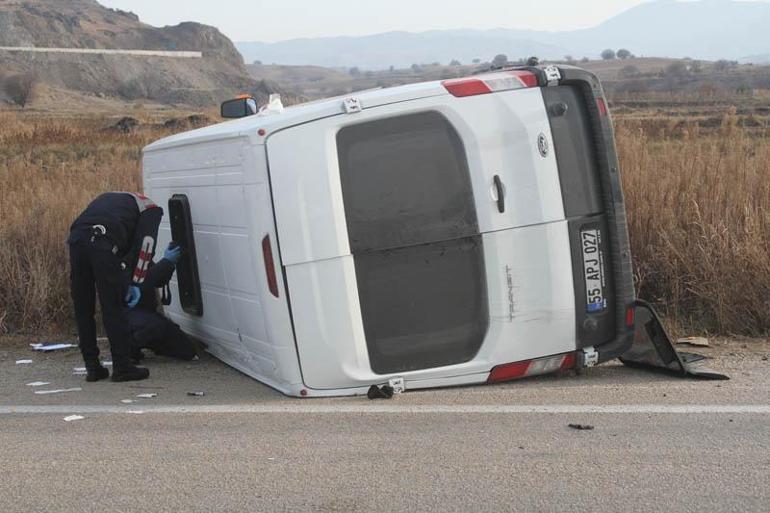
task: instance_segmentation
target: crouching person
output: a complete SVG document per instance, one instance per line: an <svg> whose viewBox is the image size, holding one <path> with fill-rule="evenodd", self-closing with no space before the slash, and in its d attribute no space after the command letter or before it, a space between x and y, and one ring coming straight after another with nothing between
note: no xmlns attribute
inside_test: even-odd
<svg viewBox="0 0 770 513"><path fill-rule="evenodd" d="M149 349L156 354L184 360L193 360L197 354L196 344L182 331L180 327L158 310L157 289L166 287L173 275L176 265L181 257L181 248L172 241L164 253L164 257L156 263L150 263L142 286L140 302L133 308L126 308L125 313L130 327L131 339L132 358L137 361L142 359L142 349Z"/></svg>

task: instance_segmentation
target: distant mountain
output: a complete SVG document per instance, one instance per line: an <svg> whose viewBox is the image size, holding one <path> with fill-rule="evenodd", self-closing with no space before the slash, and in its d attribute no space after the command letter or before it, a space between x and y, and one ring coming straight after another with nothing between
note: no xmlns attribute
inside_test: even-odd
<svg viewBox="0 0 770 513"><path fill-rule="evenodd" d="M505 53L511 60L534 55L544 58L562 58L566 55L596 57L605 48L626 48L636 55L668 57L690 57L700 59L742 59L747 56L767 54L770 50L770 3L758 1L708 0L693 1L655 0L632 8L592 28L572 31L550 32L509 29L477 30L448 30L417 33L395 32L359 37L330 37L297 39L273 43L245 42L235 43L246 62L261 61L266 64L319 65L329 67L346 67L357 66L366 68L407 67L414 63L447 62L455 58L466 64L475 58L489 60L498 53Z"/></svg>
<svg viewBox="0 0 770 513"><path fill-rule="evenodd" d="M386 68L391 65L402 68L417 63L439 62L446 64L454 58L468 64L475 58L490 59L498 53L505 52L512 56L549 55L564 55L567 50L556 45L543 43L509 34L468 30L434 31L420 33L394 32L358 37L334 37L297 39L274 43L244 42L235 44L247 63L259 60L266 64L317 65L328 67L345 67L356 66L373 69Z"/></svg>
<svg viewBox="0 0 770 513"><path fill-rule="evenodd" d="M0 50L0 86L5 78L19 73L34 74L41 85L52 91L63 91L84 97L112 98L125 101L146 100L167 104L190 104L211 106L234 93L258 90L261 86L249 77L242 58L231 41L214 27L191 22L159 28L144 23L134 14L104 7L94 0L0 0L0 47L41 47L180 51L185 50L202 52L203 58L182 58L54 53L32 53Z"/></svg>

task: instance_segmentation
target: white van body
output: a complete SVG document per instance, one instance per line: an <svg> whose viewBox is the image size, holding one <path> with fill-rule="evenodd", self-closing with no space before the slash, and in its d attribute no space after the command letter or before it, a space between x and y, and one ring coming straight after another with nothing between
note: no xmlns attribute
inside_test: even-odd
<svg viewBox="0 0 770 513"><path fill-rule="evenodd" d="M576 261L547 107L542 88L523 83L488 94L455 95L440 81L365 92L288 108L281 113L252 116L169 137L144 149L144 192L161 206L174 195L185 195L189 201L202 300L202 315L190 315L175 300L165 312L187 332L205 342L213 356L292 397L365 394L369 387L402 377L407 389L487 382L494 367L546 357L538 367L530 362L528 374L557 370L576 364L575 355L590 354L596 344L581 341L580 322L586 322L576 283L582 280L584 261ZM617 340L615 305L595 314L609 318L607 341ZM170 221L165 217L159 233L159 245L171 241ZM629 301L616 288L602 293L603 301ZM270 270L274 271L278 294L271 293ZM604 212L617 225L617 207ZM419 173L407 168L414 161Z"/></svg>

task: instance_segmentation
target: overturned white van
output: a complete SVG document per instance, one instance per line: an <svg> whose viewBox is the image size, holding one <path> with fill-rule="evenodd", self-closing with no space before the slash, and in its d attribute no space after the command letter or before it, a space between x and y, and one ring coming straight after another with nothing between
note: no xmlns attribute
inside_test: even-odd
<svg viewBox="0 0 770 513"><path fill-rule="evenodd" d="M188 249L174 285L177 299L166 311L183 329L206 342L211 353L237 369L291 396L364 394L371 385L402 379L407 389L498 381L590 364L617 357L632 344L634 292L624 206L611 123L600 84L593 75L576 67L512 68L472 77L382 89L291 107L278 114L251 116L162 139L144 150L144 191L158 203L169 202L170 212L161 226L160 245L174 238Z"/></svg>

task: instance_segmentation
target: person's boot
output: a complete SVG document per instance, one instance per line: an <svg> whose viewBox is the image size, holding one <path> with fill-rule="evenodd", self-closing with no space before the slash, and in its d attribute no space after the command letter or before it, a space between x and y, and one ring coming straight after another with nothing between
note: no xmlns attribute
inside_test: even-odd
<svg viewBox="0 0 770 513"><path fill-rule="evenodd" d="M130 364L128 365L119 367L115 366L113 367L113 371L111 379L114 382L118 382L137 381L147 379L149 376L149 370L145 368L139 367Z"/></svg>
<svg viewBox="0 0 770 513"><path fill-rule="evenodd" d="M100 361L96 360L98 361L92 362L86 362L86 382L95 382L109 377L109 373L108 369L102 366Z"/></svg>

